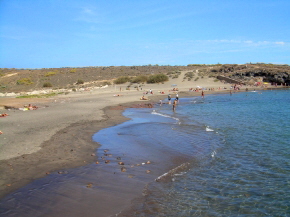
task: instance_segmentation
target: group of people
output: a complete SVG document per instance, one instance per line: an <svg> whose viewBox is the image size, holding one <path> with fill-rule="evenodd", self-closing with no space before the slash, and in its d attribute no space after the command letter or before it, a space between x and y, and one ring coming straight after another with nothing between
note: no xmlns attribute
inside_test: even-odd
<svg viewBox="0 0 290 217"><path fill-rule="evenodd" d="M172 104L173 111L177 110L176 109L176 107L179 101L179 97L178 92L177 92L174 100ZM172 98L171 99L171 94L168 94L168 104L171 104ZM148 97L147 99L144 95L139 99L142 100L148 100ZM205 94L203 90L201 92L201 97L204 98ZM149 92L146 92L147 95L149 93L153 94L153 92L150 88ZM163 104L161 99L160 102L160 107ZM175 88L174 87L175 91L179 89ZM164 93L163 91L162 94Z"/></svg>
<svg viewBox="0 0 290 217"><path fill-rule="evenodd" d="M178 93L176 93L176 97L174 101L173 102L173 111L177 110L176 109L177 104L179 99ZM168 94L168 104L171 104L171 96L172 95Z"/></svg>

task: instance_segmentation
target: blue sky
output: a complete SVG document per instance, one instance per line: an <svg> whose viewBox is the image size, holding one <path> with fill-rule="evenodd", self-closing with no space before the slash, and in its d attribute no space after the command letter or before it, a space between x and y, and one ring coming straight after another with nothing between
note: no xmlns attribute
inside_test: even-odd
<svg viewBox="0 0 290 217"><path fill-rule="evenodd" d="M241 64L251 62L259 62L279 64L290 64L290 0L282 0L174 0L68 0L0 0L0 68L40 68L98 66L125 66L155 64L164 65L211 64Z"/></svg>

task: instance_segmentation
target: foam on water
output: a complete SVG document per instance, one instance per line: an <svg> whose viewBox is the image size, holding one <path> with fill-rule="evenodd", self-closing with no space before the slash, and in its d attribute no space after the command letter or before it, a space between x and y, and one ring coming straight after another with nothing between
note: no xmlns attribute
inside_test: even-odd
<svg viewBox="0 0 290 217"><path fill-rule="evenodd" d="M163 117L170 118L175 120L179 123L180 122L179 118L173 117L169 115L160 113L158 112L155 111L157 110L154 110L150 113L153 115L158 115Z"/></svg>

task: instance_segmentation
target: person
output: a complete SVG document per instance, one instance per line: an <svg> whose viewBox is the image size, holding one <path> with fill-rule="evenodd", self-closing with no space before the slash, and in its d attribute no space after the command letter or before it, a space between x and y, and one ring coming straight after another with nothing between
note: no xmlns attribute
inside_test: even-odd
<svg viewBox="0 0 290 217"><path fill-rule="evenodd" d="M145 96L144 98L144 94L140 99L141 100L148 100Z"/></svg>
<svg viewBox="0 0 290 217"><path fill-rule="evenodd" d="M168 104L171 104L171 96L172 95L168 94L168 102L169 100Z"/></svg>
<svg viewBox="0 0 290 217"><path fill-rule="evenodd" d="M177 104L177 100L175 99L173 103L173 111L177 110L176 109Z"/></svg>
<svg viewBox="0 0 290 217"><path fill-rule="evenodd" d="M176 99L178 102L179 99L178 92L176 95Z"/></svg>
<svg viewBox="0 0 290 217"><path fill-rule="evenodd" d="M204 92L203 90L201 94L202 98L204 98Z"/></svg>

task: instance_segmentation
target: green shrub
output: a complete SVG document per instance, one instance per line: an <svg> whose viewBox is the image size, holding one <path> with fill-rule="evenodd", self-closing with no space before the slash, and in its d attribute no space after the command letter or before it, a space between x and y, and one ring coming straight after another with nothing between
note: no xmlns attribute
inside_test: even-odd
<svg viewBox="0 0 290 217"><path fill-rule="evenodd" d="M68 72L72 73L75 73L76 71L75 67L74 69L72 69Z"/></svg>
<svg viewBox="0 0 290 217"><path fill-rule="evenodd" d="M194 81L196 81L200 78L198 76Z"/></svg>
<svg viewBox="0 0 290 217"><path fill-rule="evenodd" d="M46 77L53 76L57 74L55 71L50 71L52 72L48 72L45 76Z"/></svg>
<svg viewBox="0 0 290 217"><path fill-rule="evenodd" d="M130 78L127 76L123 76L118 78L113 82L116 84L123 84L130 81Z"/></svg>
<svg viewBox="0 0 290 217"><path fill-rule="evenodd" d="M48 94L38 94L28 95L18 96L15 98L46 98L51 97L57 95L57 93L50 93Z"/></svg>
<svg viewBox="0 0 290 217"><path fill-rule="evenodd" d="M158 74L156 75L150 75L147 81L147 83L159 83L164 82L169 80L168 76L164 74Z"/></svg>
<svg viewBox="0 0 290 217"><path fill-rule="evenodd" d="M80 79L79 78L76 84L84 84L84 81Z"/></svg>
<svg viewBox="0 0 290 217"><path fill-rule="evenodd" d="M31 78L23 78L17 81L18 86L19 85L29 85L34 83L29 79Z"/></svg>
<svg viewBox="0 0 290 217"><path fill-rule="evenodd" d="M105 82L102 82L102 86L109 85L111 85L111 82L107 81L103 81Z"/></svg>
<svg viewBox="0 0 290 217"><path fill-rule="evenodd" d="M184 77L186 78L190 78L191 80L194 76L194 73L192 72L188 72L184 74L186 75Z"/></svg>
<svg viewBox="0 0 290 217"><path fill-rule="evenodd" d="M52 87L52 84L49 82L45 82L43 85L43 87Z"/></svg>
<svg viewBox="0 0 290 217"><path fill-rule="evenodd" d="M142 83L147 82L148 78L148 77L144 75L139 75L141 76L136 76L138 77L133 78L131 82L134 83Z"/></svg>
<svg viewBox="0 0 290 217"><path fill-rule="evenodd" d="M172 78L174 79L179 77L178 73L177 75L176 73Z"/></svg>

